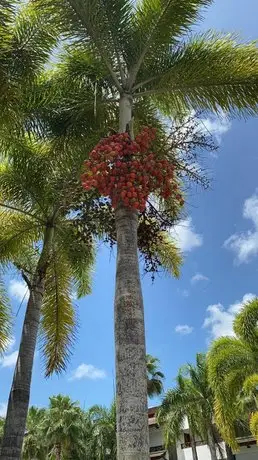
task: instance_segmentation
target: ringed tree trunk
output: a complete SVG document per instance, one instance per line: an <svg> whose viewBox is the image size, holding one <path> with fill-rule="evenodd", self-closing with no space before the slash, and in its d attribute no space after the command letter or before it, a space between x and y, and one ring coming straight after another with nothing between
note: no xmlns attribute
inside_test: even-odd
<svg viewBox="0 0 258 460"><path fill-rule="evenodd" d="M55 452L56 460L61 460L62 458L62 449L61 444L57 444L55 447Z"/></svg>
<svg viewBox="0 0 258 460"><path fill-rule="evenodd" d="M213 429L208 429L208 445L210 450L211 460L218 460L217 457L216 443L214 437L212 430Z"/></svg>
<svg viewBox="0 0 258 460"><path fill-rule="evenodd" d="M119 205L115 212L117 240L117 257L115 303L115 338L116 360L116 397L117 419L117 460L149 460L149 438L148 427L147 394L146 354L145 339L143 302L139 270L137 233L138 227L138 212ZM130 127L132 114L132 99L130 95L122 95L120 101L120 132L125 132L128 126Z"/></svg>
<svg viewBox="0 0 258 460"><path fill-rule="evenodd" d="M193 460L198 460L198 456L196 444L195 436L192 431L193 430L189 429L189 432L191 443L192 452Z"/></svg>
<svg viewBox="0 0 258 460"><path fill-rule="evenodd" d="M22 333L18 356L9 397L1 450L0 460L20 460L21 456L23 442L26 426L26 422L29 404L31 383L33 364L40 318L41 308L43 300L45 285L45 278L54 229L53 227L49 227L46 231L42 250L35 273L29 287L30 293L23 325Z"/></svg>

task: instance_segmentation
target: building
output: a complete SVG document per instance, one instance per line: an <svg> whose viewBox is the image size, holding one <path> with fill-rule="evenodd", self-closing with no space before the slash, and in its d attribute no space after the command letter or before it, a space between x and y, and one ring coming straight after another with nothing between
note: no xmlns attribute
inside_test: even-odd
<svg viewBox="0 0 258 460"><path fill-rule="evenodd" d="M154 407L149 409L148 413L150 442L150 460L193 460L187 419L183 428L181 437L178 441L177 445L167 451L164 444L162 428L157 424L155 416L158 407ZM239 450L235 455L235 460L258 460L258 447L254 438L250 436L238 438ZM211 460L209 448L203 440L197 438L196 442L197 448L198 460ZM221 442L217 454L219 459L227 459L224 441Z"/></svg>

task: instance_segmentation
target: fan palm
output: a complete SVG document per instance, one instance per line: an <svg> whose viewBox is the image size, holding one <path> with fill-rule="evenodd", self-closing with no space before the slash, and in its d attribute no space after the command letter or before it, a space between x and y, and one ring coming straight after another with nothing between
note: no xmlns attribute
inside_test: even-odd
<svg viewBox="0 0 258 460"><path fill-rule="evenodd" d="M28 412L26 427L26 435L24 441L22 455L22 460L45 460L47 453L47 447L42 435L42 424L44 423L44 419L46 415L46 409L39 409L33 406L31 406Z"/></svg>
<svg viewBox="0 0 258 460"><path fill-rule="evenodd" d="M196 365L188 365L184 367L184 371L180 372L177 378L177 383L176 387L168 391L162 403L158 416L159 423L164 423L166 443L169 444L177 441L187 416L188 419L193 453L193 457L197 460L197 454L194 437L198 435L207 441L209 447L212 460L217 460L216 446L218 446L218 434L213 422L214 416L214 412L213 407L214 399L212 391L208 383L208 372L206 358L204 354L197 354L196 361Z"/></svg>
<svg viewBox="0 0 258 460"><path fill-rule="evenodd" d="M73 446L80 441L79 440L81 434L83 417L81 409L76 403L71 401L69 397L60 395L50 397L50 404L43 423L43 433L46 445L48 445L51 454L51 458L58 460L65 458L71 458L70 456Z"/></svg>
<svg viewBox="0 0 258 460"><path fill-rule="evenodd" d="M93 406L88 410L88 414L91 421L90 449L91 455L92 460L115 460L116 456L116 413L115 402L108 408L97 405Z"/></svg>
<svg viewBox="0 0 258 460"><path fill-rule="evenodd" d="M163 391L163 381L165 377L164 374L160 371L158 366L159 364L159 359L147 354L146 358L147 364L147 388L148 396L151 397L161 395Z"/></svg>
<svg viewBox="0 0 258 460"><path fill-rule="evenodd" d="M258 427L257 423L258 417L257 391L258 375L257 355L258 351L257 326L258 312L258 299L254 299L244 305L242 309L235 318L233 326L235 337L221 337L213 342L209 351L208 356L209 381L215 395L215 404L216 420L223 437L233 449L237 449L235 423L240 417L251 413L250 424L251 431L258 441Z"/></svg>
<svg viewBox="0 0 258 460"><path fill-rule="evenodd" d="M200 10L210 4L212 0L141 0L137 2L130 0L33 0L48 13L54 24L80 44L80 49L94 54L96 63L100 61L106 75L105 82L110 89L110 100L119 102L119 132L129 131L133 137L132 120L133 105L138 99L149 98L166 113L181 115L187 110L206 110L245 113L256 113L258 98L258 51L255 43L245 44L236 43L233 37L211 33L186 39L187 33L199 17ZM149 456L147 408L147 381L145 367L145 342L143 305L137 253L137 235L138 217L136 212L131 211L125 207L119 206L116 211L117 253L117 266L115 308L115 320L117 407L118 458L122 460L147 460ZM74 70L75 75L78 71L78 66Z"/></svg>
<svg viewBox="0 0 258 460"><path fill-rule="evenodd" d="M69 357L70 347L75 337L76 323L76 315L72 302L72 293L75 288L79 297L89 293L91 269L94 257L94 253L91 238L87 241L78 240L70 209L73 202L73 190L69 181L74 178L74 170L80 171L81 159L81 152L66 161L66 154L59 149L59 157L53 154L53 143L26 137L22 141L18 139L10 145L8 152L10 159L4 160L0 166L0 207L1 211L0 228L0 259L2 264L15 264L27 285L29 294L18 357L9 398L2 449L0 458L20 458L29 400L32 369L38 331L41 318L41 338L46 367L46 375L63 370Z"/></svg>

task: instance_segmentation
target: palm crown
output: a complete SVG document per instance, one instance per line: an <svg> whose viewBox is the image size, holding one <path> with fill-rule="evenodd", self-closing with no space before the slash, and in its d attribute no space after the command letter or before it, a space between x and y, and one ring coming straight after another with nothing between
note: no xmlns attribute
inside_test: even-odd
<svg viewBox="0 0 258 460"><path fill-rule="evenodd" d="M95 55L95 63L100 63L106 74L105 82L112 88L111 96L116 98L115 91L121 94L126 93L133 95L134 99L148 96L163 109L173 114L188 110L220 110L252 113L257 111L258 65L258 51L255 43L237 43L232 36L212 33L186 38L191 26L199 19L201 9L211 4L212 0L183 0L179 2L172 0L142 0L135 3L129 0L110 1L96 0L34 0L49 13L56 27L76 39L80 49L87 49Z"/></svg>
<svg viewBox="0 0 258 460"><path fill-rule="evenodd" d="M46 232L49 226L53 226L54 234L48 256L49 262L46 278L46 291L43 303L41 329L47 374L63 369L69 353L69 347L74 338L76 323L76 314L73 306L72 295L74 288L79 297L89 293L92 264L94 259L94 253L92 241L78 241L75 228L73 224L73 217L69 212L73 194L69 189L69 181L71 177L71 169L67 166L60 150L58 158L54 156L50 145L26 139L16 143L12 151L12 160L2 162L0 173L0 194L1 204L0 243L1 264L13 263L21 272L23 277L29 284L33 277L33 272L44 242ZM5 321L1 327L3 331L2 340L6 342L4 332L7 327ZM77 161L74 156L74 166ZM71 167L71 158L68 163Z"/></svg>
<svg viewBox="0 0 258 460"><path fill-rule="evenodd" d="M208 354L209 374L210 384L214 391L215 395L215 407L217 423L223 436L232 447L237 449L238 447L236 440L236 423L239 418L246 416L246 412L252 413L250 421L250 427L253 434L257 439L258 435L258 409L256 397L257 393L258 372L257 359L258 345L257 334L258 300L254 299L245 305L235 319L233 329L234 327L235 337L222 337L213 342Z"/></svg>

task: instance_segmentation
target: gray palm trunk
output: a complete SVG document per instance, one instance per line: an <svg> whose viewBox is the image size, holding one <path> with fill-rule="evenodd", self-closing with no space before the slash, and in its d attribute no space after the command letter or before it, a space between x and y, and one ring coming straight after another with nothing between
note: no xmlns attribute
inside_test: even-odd
<svg viewBox="0 0 258 460"><path fill-rule="evenodd" d="M232 451L232 450L229 445L226 444L226 450L227 460L235 460L236 457L235 456Z"/></svg>
<svg viewBox="0 0 258 460"><path fill-rule="evenodd" d="M190 437L191 445L193 460L198 460L198 456L197 452L196 441L195 437L192 431L190 430L192 429L189 429L189 433Z"/></svg>
<svg viewBox="0 0 258 460"><path fill-rule="evenodd" d="M210 452L211 458L211 460L217 460L217 452L216 445L217 443L215 442L214 435L212 429L209 429L208 432L208 444Z"/></svg>
<svg viewBox="0 0 258 460"><path fill-rule="evenodd" d="M40 316L43 299L45 284L45 277L48 261L50 248L52 241L54 229L52 227L47 229L45 236L45 242L37 266L35 273L31 282L29 281L30 293L23 325L21 340L12 385L9 396L8 404L1 450L0 460L20 460L22 451L22 447L25 431L29 404L32 373L34 357L40 320Z"/></svg>
<svg viewBox="0 0 258 460"><path fill-rule="evenodd" d="M138 225L138 213L120 205L115 213L117 240L117 258L115 304L115 337L116 359L116 394L117 416L117 460L149 460L149 440L147 406L147 389L146 356L143 303L139 270L137 235ZM132 101L130 96L124 94L120 101L120 132L125 132L128 125L130 126L132 114Z"/></svg>

